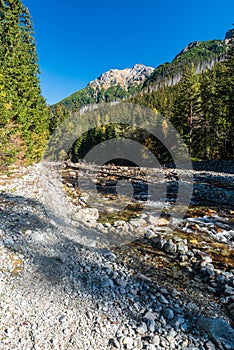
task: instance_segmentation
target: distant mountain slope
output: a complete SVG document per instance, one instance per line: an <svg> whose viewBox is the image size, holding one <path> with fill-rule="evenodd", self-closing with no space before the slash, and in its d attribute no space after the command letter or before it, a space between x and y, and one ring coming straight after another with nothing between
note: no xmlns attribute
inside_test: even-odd
<svg viewBox="0 0 234 350"><path fill-rule="evenodd" d="M185 66L189 64L194 64L195 68L198 73L203 71L207 68L211 68L215 64L224 60L226 56L230 42L234 41L234 28L227 31L224 40L211 40L202 42L196 41L191 43L187 46L175 57L171 63L167 62L161 65L155 69L141 64L137 64L133 67L120 70L116 69L112 69L104 73L99 77L88 84L86 88L78 91L64 99L57 104L51 107L54 111L57 105L62 106L69 110L78 110L84 106L90 104L105 102L121 99L125 99L142 91L159 89L162 86L169 86L177 84L181 79Z"/></svg>
<svg viewBox="0 0 234 350"><path fill-rule="evenodd" d="M128 97L137 92L141 90L144 82L152 73L154 70L154 68L146 66L142 64L137 64L133 67L120 70L116 69L112 69L104 73L99 77L88 84L86 88L76 92L70 96L62 100L60 103L64 106L70 110L75 110L80 108L88 104L103 102L109 102L116 99L122 99Z"/></svg>
<svg viewBox="0 0 234 350"><path fill-rule="evenodd" d="M198 73L203 71L207 68L211 68L214 64L220 61L224 60L227 53L229 40L209 40L211 41L200 42L196 41L191 43L187 46L175 57L171 63L165 63L156 68L149 78L146 79L144 83L144 88L151 85L158 87L165 85L173 85L177 83L180 79L182 75L184 68L187 64L194 64Z"/></svg>

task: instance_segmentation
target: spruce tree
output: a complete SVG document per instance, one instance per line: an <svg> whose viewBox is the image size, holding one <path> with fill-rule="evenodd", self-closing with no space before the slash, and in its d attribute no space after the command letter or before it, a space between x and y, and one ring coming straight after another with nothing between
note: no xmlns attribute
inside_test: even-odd
<svg viewBox="0 0 234 350"><path fill-rule="evenodd" d="M0 125L1 147L2 151L0 155L2 164L8 164L17 160L30 163L41 158L48 137L48 132L49 112L44 99L41 95L41 91L39 83L39 69L34 36L33 27L28 10L23 5L21 0L0 0L0 19L1 21L0 30Z"/></svg>
<svg viewBox="0 0 234 350"><path fill-rule="evenodd" d="M220 142L222 126L223 115L223 104L221 96L219 93L219 85L218 78L220 69L222 69L221 65L214 68L214 67L210 70L206 70L201 76L201 96L202 116L201 123L202 127L200 135L201 150L203 151L203 159L210 159L219 157L220 151Z"/></svg>
<svg viewBox="0 0 234 350"><path fill-rule="evenodd" d="M181 135L186 144L188 145L189 151L192 154L193 145L196 140L196 135L200 126L199 121L201 117L201 107L200 88L200 84L198 74L196 74L195 68L192 64L191 66L186 66L181 80L175 88L176 92L176 96L173 108L173 116L171 119L172 123ZM196 156L196 154L193 155Z"/></svg>

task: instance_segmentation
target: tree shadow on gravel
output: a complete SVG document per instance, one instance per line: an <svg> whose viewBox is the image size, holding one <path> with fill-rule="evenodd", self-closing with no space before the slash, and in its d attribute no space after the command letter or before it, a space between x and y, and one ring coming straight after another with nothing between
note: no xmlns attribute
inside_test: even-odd
<svg viewBox="0 0 234 350"><path fill-rule="evenodd" d="M4 230L4 227L8 229L13 227L13 233L17 233L22 230L32 229L30 230L42 229L46 226L48 221L42 217L47 215L45 209L41 203L33 199L26 198L22 196L12 194L3 192L4 193L0 193L0 228Z"/></svg>

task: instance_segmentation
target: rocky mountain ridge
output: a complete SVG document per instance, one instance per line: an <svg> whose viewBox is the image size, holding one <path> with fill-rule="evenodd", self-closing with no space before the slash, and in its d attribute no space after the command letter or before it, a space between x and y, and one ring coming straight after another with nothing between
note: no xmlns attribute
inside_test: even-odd
<svg viewBox="0 0 234 350"><path fill-rule="evenodd" d="M96 79L90 82L88 85L93 87L96 89L100 89L102 88L107 89L114 85L120 84L120 86L121 86L127 90L131 85L136 84L140 84L144 82L146 78L147 78L151 75L155 68L146 66L142 64L136 64L131 68L127 68L119 70L120 69L112 69L104 73Z"/></svg>

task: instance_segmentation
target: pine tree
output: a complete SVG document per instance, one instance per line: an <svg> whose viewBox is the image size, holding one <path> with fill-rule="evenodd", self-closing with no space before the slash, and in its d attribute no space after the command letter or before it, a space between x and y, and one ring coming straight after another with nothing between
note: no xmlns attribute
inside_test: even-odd
<svg viewBox="0 0 234 350"><path fill-rule="evenodd" d="M217 70L213 68L212 70L207 70L202 74L200 79L201 83L201 97L202 117L201 121L202 127L200 135L201 153L200 157L204 159L215 158L218 154L219 143L218 139L219 133L219 125L220 117L222 109L222 105L218 99L217 78Z"/></svg>
<svg viewBox="0 0 234 350"><path fill-rule="evenodd" d="M173 116L171 120L174 126L181 135L189 148L189 152L192 153L193 145L196 140L196 135L199 129L199 121L201 117L201 109L200 88L200 84L198 74L197 75L193 65L189 66L186 66L184 71L183 76L180 82L175 89L175 101L173 107Z"/></svg>
<svg viewBox="0 0 234 350"><path fill-rule="evenodd" d="M40 159L47 141L48 135L49 112L44 99L41 95L39 80L39 69L34 36L33 27L28 10L23 5L21 0L1 0L0 5L0 18L1 22L0 29L0 124L1 145L3 150L1 154L1 161L6 164L18 160L26 161L28 163Z"/></svg>

